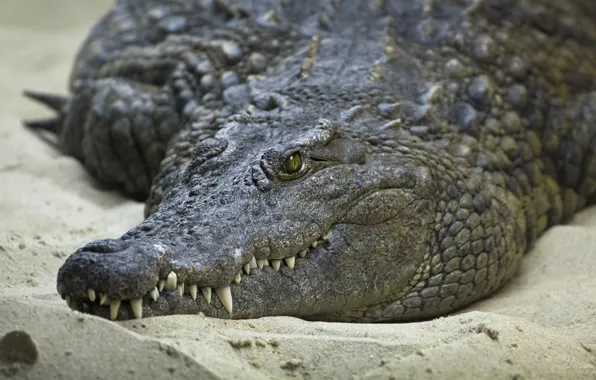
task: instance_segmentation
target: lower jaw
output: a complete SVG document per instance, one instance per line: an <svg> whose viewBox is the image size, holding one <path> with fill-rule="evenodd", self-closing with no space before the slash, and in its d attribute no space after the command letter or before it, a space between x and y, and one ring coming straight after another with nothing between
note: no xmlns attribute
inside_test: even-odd
<svg viewBox="0 0 596 380"><path fill-rule="evenodd" d="M308 257L297 259L295 269L284 266L275 270L270 264L261 269L253 269L249 275L245 275L240 283L234 283L229 286L232 302L232 313L225 308L214 288L209 298L199 290L195 295L196 299L191 296L188 287L177 288L171 291L163 290L155 300L149 293L140 299L142 303L142 318L180 314L195 314L202 313L208 317L227 319L245 319L276 315L299 316L300 306L301 290L299 286L300 278L305 278L305 272L312 269ZM115 309L109 300L103 304L99 296L93 301L86 299L75 299L67 298L67 303L71 309L113 320L127 320L136 318L130 300L119 300ZM326 251L324 248L312 249L311 253L321 254Z"/></svg>
<svg viewBox="0 0 596 380"><path fill-rule="evenodd" d="M194 300L188 295L182 297L175 291L162 293L156 301L145 299L142 308L143 314L143 318L179 314L197 314L201 312L207 316L226 319L233 318L225 309L221 303L214 297L208 305L204 299ZM131 305L128 301L122 301L116 316L114 319L109 305L101 305L97 302L92 302L84 301L77 303L76 301L70 306L74 310L95 315L103 318L117 320L127 320L135 318Z"/></svg>
<svg viewBox="0 0 596 380"><path fill-rule="evenodd" d="M161 292L156 301L148 296L144 297L142 302L142 318L181 314L197 314L202 313L208 317L227 319L247 319L278 315L297 316L296 310L292 310L289 306L292 302L278 302L274 299L267 299L263 291L269 286L257 286L258 290L254 292L250 291L259 279L247 279L246 289L239 289L242 284L230 286L233 302L233 311L229 313L214 292L208 304L203 295L198 295L195 301L189 294L180 295L177 290ZM71 309L108 319L124 321L136 318L130 302L126 300L121 301L115 315L110 304L103 305L98 301L92 302L88 300L72 300L70 304ZM273 276L275 273L263 273L262 276ZM296 288L292 290L293 295L299 294ZM283 277L277 280L284 281ZM297 301L296 297L292 298Z"/></svg>

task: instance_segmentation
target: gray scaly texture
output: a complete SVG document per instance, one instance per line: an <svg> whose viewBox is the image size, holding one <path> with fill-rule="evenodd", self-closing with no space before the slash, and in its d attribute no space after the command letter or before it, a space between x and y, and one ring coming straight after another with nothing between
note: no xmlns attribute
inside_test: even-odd
<svg viewBox="0 0 596 380"><path fill-rule="evenodd" d="M309 319L366 322L418 320L443 315L490 294L511 278L525 253L549 226L562 223L596 198L596 3L582 0L234 0L120 0L93 29L77 56L70 82L70 98L30 92L26 94L57 110L56 118L27 122L30 128L55 132L59 149L79 159L98 181L146 202L146 220L117 239L94 241L74 252L59 270L56 289L72 308L114 319L198 312L221 318L251 318L275 315L290 315Z"/></svg>

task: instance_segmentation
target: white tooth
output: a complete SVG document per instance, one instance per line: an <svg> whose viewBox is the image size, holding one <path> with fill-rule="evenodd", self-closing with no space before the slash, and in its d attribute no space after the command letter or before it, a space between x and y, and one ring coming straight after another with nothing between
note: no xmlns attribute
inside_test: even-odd
<svg viewBox="0 0 596 380"><path fill-rule="evenodd" d="M154 287L149 293L153 301L157 301L157 300L159 296L159 292L157 288L158 287Z"/></svg>
<svg viewBox="0 0 596 380"><path fill-rule="evenodd" d="M158 289L160 292L163 291L165 284L165 280L159 280L158 285Z"/></svg>
<svg viewBox="0 0 596 380"><path fill-rule="evenodd" d="M257 268L257 262L254 256L251 259L250 263L248 264L250 264L250 268L252 269Z"/></svg>
<svg viewBox="0 0 596 380"><path fill-rule="evenodd" d="M110 303L110 319L112 320L116 320L121 302L121 300L117 299L116 300L112 300Z"/></svg>
<svg viewBox="0 0 596 380"><path fill-rule="evenodd" d="M261 260L257 260L257 265L259 269L261 269L265 266L269 266L270 265L268 259L263 259Z"/></svg>
<svg viewBox="0 0 596 380"><path fill-rule="evenodd" d="M237 284L239 284L241 281L241 272L238 272L234 278L234 282Z"/></svg>
<svg viewBox="0 0 596 380"><path fill-rule="evenodd" d="M250 274L250 272L251 268L250 263L248 263L244 265L244 270L246 274Z"/></svg>
<svg viewBox="0 0 596 380"><path fill-rule="evenodd" d="M300 257L304 257L306 256L308 251L306 249L304 250L298 252L300 253L298 253Z"/></svg>
<svg viewBox="0 0 596 380"><path fill-rule="evenodd" d="M191 284L190 286L189 284L188 290L190 294L192 299L195 300L196 300L197 296L197 291L198 289L196 284Z"/></svg>
<svg viewBox="0 0 596 380"><path fill-rule="evenodd" d="M175 272L172 271L168 274L165 285L165 289L168 291L173 291L177 286L177 276Z"/></svg>
<svg viewBox="0 0 596 380"><path fill-rule="evenodd" d="M285 262L290 269L294 269L295 263L295 256L291 256L293 257L288 257L284 259Z"/></svg>
<svg viewBox="0 0 596 380"><path fill-rule="evenodd" d="M185 289L185 285L186 284L182 283L177 286L177 288L178 292L181 298L183 296Z"/></svg>
<svg viewBox="0 0 596 380"><path fill-rule="evenodd" d="M316 248L318 244L318 243L319 242L315 241L311 243L311 247L314 248Z"/></svg>
<svg viewBox="0 0 596 380"><path fill-rule="evenodd" d="M108 303L108 299L106 294L101 294L100 292L100 305L106 305Z"/></svg>
<svg viewBox="0 0 596 380"><path fill-rule="evenodd" d="M202 286L201 291L207 304L210 304L211 300L212 289L209 287L203 287Z"/></svg>
<svg viewBox="0 0 596 380"><path fill-rule="evenodd" d="M331 231L328 231L322 238L322 240L328 240L331 234Z"/></svg>
<svg viewBox="0 0 596 380"><path fill-rule="evenodd" d="M281 260L277 259L272 259L271 262L271 264L274 270L277 271L278 271L281 265Z"/></svg>
<svg viewBox="0 0 596 380"><path fill-rule="evenodd" d="M96 298L96 294L94 290L95 289L88 288L87 291L88 297L91 302L94 302Z"/></svg>
<svg viewBox="0 0 596 380"><path fill-rule="evenodd" d="M138 298L136 299L131 299L130 302L131 308L135 318L137 319L141 319L142 317L142 298Z"/></svg>
<svg viewBox="0 0 596 380"><path fill-rule="evenodd" d="M220 288L216 288L215 291L220 301L229 314L231 314L233 305L232 301L231 288L228 286Z"/></svg>

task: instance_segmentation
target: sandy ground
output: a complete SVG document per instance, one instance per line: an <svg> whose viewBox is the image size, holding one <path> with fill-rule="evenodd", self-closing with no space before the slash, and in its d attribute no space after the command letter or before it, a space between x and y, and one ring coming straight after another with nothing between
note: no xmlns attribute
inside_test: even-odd
<svg viewBox="0 0 596 380"><path fill-rule="evenodd" d="M73 56L89 27L108 8L110 1L80 2L74 0L4 1L0 4L0 259L0 375L17 379L199 378L248 379L407 379L596 379L596 207L579 214L570 225L551 229L525 259L519 276L494 297L474 305L458 315L423 323L379 325L312 323L285 317L245 321L214 320L201 315L154 318L116 323L71 311L55 292L55 274L67 255L79 246L96 238L117 237L142 219L142 206L115 193L98 190L77 162L59 154L20 126L21 119L46 115L41 108L21 98L21 89L30 88L64 93Z"/></svg>

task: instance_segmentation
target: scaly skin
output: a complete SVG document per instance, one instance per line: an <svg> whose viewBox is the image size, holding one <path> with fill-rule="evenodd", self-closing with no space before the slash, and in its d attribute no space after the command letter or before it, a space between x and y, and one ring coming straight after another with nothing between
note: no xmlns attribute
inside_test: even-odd
<svg viewBox="0 0 596 380"><path fill-rule="evenodd" d="M240 0L190 1L120 0L94 29L79 53L71 78L71 99L29 93L59 111L56 119L28 123L32 127L55 131L61 149L79 159L99 181L146 200L146 221L117 239L95 241L71 254L58 273L58 291L74 309L115 319L197 312L219 318L250 318L274 315L291 315L311 319L364 322L417 320L443 315L490 294L511 278L524 254L549 226L564 222L596 196L596 5L582 0L409 1ZM212 288L218 295L207 303Z"/></svg>

